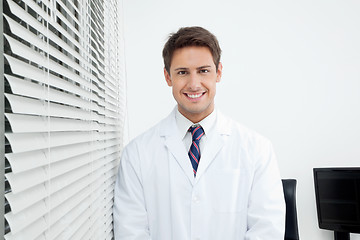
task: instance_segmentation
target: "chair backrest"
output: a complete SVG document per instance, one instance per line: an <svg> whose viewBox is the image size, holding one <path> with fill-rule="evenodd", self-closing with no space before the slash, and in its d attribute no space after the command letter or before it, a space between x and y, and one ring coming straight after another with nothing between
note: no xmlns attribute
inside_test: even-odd
<svg viewBox="0 0 360 240"><path fill-rule="evenodd" d="M297 183L296 179L282 179L283 188L286 205L286 213L285 234L285 240L299 240L298 225L297 217L296 202L296 183Z"/></svg>

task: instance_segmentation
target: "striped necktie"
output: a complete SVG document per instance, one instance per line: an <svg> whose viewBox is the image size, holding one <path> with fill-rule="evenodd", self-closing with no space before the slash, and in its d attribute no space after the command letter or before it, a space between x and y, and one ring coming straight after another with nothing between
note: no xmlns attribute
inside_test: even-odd
<svg viewBox="0 0 360 240"><path fill-rule="evenodd" d="M195 178L200 158L200 152L199 143L201 138L204 134L204 132L203 128L199 125L198 126L192 127L189 128L189 130L192 134L192 143L188 154L193 168L194 176Z"/></svg>

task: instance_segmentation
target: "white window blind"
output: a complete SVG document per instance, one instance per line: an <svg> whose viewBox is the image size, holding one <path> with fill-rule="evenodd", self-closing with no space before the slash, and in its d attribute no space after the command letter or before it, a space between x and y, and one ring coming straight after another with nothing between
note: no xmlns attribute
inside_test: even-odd
<svg viewBox="0 0 360 240"><path fill-rule="evenodd" d="M5 140L5 240L19 239L47 239L113 239L112 222L113 188L120 153L122 148L125 116L125 68L123 52L123 34L121 18L121 1L115 0L4 0L4 30Z"/></svg>

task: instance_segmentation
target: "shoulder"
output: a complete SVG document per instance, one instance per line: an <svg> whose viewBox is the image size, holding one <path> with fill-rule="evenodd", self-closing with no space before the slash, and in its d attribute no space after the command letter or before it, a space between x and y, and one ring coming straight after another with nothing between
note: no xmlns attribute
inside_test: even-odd
<svg viewBox="0 0 360 240"><path fill-rule="evenodd" d="M270 143L269 139L265 137L256 131L223 114L220 111L218 114L218 123L220 128L224 129L225 133L227 131L230 138L231 139L237 142L244 148L249 148L254 147L258 145L266 145L270 144Z"/></svg>
<svg viewBox="0 0 360 240"><path fill-rule="evenodd" d="M158 144L160 143L162 138L161 137L164 130L164 127L166 127L170 125L172 120L172 112L171 114L147 130L136 137L132 140L125 146L124 150L133 149L142 149L142 151L146 149L147 148L153 148Z"/></svg>
<svg viewBox="0 0 360 240"><path fill-rule="evenodd" d="M268 163L274 159L274 153L273 149L272 144L269 139L260 134L256 131L251 129L244 125L228 117L224 116L223 122L227 126L229 133L226 138L226 146L227 151L233 153L238 156L242 163L247 163L242 166L253 166L250 168L255 169L260 166L264 166Z"/></svg>
<svg viewBox="0 0 360 240"><path fill-rule="evenodd" d="M132 140L125 146L125 149L131 148L135 148L134 147L138 148L138 146L143 146L150 143L154 142L154 140L158 140L160 135L160 128L161 124L159 123L137 136Z"/></svg>
<svg viewBox="0 0 360 240"><path fill-rule="evenodd" d="M167 159L165 143L165 139L163 136L164 129L164 124L170 124L166 122L169 116L146 131L136 137L127 144L123 150L120 162L123 164L127 164L137 171L140 176L150 171L150 169L154 168L156 161Z"/></svg>

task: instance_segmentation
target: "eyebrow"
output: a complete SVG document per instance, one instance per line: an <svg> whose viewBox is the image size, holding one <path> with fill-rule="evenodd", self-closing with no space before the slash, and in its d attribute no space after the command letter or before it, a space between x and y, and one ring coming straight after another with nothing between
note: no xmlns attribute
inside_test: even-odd
<svg viewBox="0 0 360 240"><path fill-rule="evenodd" d="M174 69L174 71L185 70L189 69L187 68L179 67L181 68L178 68Z"/></svg>
<svg viewBox="0 0 360 240"><path fill-rule="evenodd" d="M211 68L211 66L210 65L206 65L204 66L198 67L197 70L207 68Z"/></svg>
<svg viewBox="0 0 360 240"><path fill-rule="evenodd" d="M190 68L179 67L181 68L177 68L173 70L175 71L180 71L187 70ZM201 66L195 69L197 69L198 70L206 68L211 68L211 66L209 65L203 65L205 66Z"/></svg>

